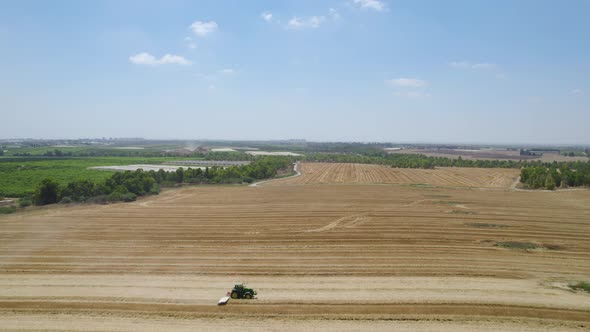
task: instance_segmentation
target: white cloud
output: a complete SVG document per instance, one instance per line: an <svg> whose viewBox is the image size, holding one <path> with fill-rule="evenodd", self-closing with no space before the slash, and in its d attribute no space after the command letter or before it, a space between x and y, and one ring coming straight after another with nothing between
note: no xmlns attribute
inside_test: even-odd
<svg viewBox="0 0 590 332"><path fill-rule="evenodd" d="M496 64L488 63L473 63L465 61L456 61L450 63L450 66L455 68L474 69L474 70L479 69L491 69L497 67L497 65Z"/></svg>
<svg viewBox="0 0 590 332"><path fill-rule="evenodd" d="M273 20L273 16L272 13L268 12L264 12L262 13L261 14L261 18L267 22L271 22Z"/></svg>
<svg viewBox="0 0 590 332"><path fill-rule="evenodd" d="M191 30L198 36L203 37L207 35L216 31L218 27L217 23L213 21L205 22L199 21L195 21L197 22L192 23L190 27Z"/></svg>
<svg viewBox="0 0 590 332"><path fill-rule="evenodd" d="M165 54L159 61L160 64L172 64L187 65L191 64L191 62L181 56L168 54Z"/></svg>
<svg viewBox="0 0 590 332"><path fill-rule="evenodd" d="M583 94L583 90L579 89L575 88L577 89L574 89L570 92L575 95L579 95Z"/></svg>
<svg viewBox="0 0 590 332"><path fill-rule="evenodd" d="M181 56L176 55L166 54L159 59L148 53L144 52L129 57L130 62L139 65L157 65L170 64L185 65L189 65L193 63Z"/></svg>
<svg viewBox="0 0 590 332"><path fill-rule="evenodd" d="M289 21L287 27L293 29L313 28L317 28L322 24L323 24L325 20L325 16L310 16L312 17L304 18L294 17L290 20Z"/></svg>
<svg viewBox="0 0 590 332"><path fill-rule="evenodd" d="M336 21L340 20L341 16L337 10L333 8L329 8L329 16L332 20Z"/></svg>
<svg viewBox="0 0 590 332"><path fill-rule="evenodd" d="M405 88L423 88L427 86L428 86L428 82L419 79L413 78L399 78L397 79L391 79L386 81L386 84L387 83L394 86Z"/></svg>
<svg viewBox="0 0 590 332"><path fill-rule="evenodd" d="M227 69L223 69L219 71L219 73L229 75L234 73L234 70L230 68L225 68Z"/></svg>
<svg viewBox="0 0 590 332"><path fill-rule="evenodd" d="M381 12L381 11L385 11L386 7L385 3L379 0L353 0L353 3L358 6L362 9L369 9Z"/></svg>
<svg viewBox="0 0 590 332"><path fill-rule="evenodd" d="M136 64L149 65L153 65L157 64L157 61L154 56L151 55L147 53L139 53L139 54L132 56L129 57L129 59L132 63Z"/></svg>
<svg viewBox="0 0 590 332"><path fill-rule="evenodd" d="M195 42L194 42L192 38L187 36L188 37L184 37L186 38L184 39L187 45L190 49L195 49L197 46Z"/></svg>

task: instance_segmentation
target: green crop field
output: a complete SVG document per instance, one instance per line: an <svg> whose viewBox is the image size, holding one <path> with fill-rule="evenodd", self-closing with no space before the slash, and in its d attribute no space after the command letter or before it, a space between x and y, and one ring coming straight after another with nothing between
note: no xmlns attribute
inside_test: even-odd
<svg viewBox="0 0 590 332"><path fill-rule="evenodd" d="M101 180L107 178L113 172L87 169L88 167L97 166L122 165L135 164L159 164L165 161L178 160L187 158L147 157L82 157L60 158L28 157L0 157L0 195L8 197L21 197L32 192L37 184L46 178L51 178L63 184L73 180L87 179L94 180Z"/></svg>
<svg viewBox="0 0 590 332"><path fill-rule="evenodd" d="M175 148L175 146L167 147L161 147L159 146L155 147L149 146L136 149L98 146L86 146L64 147L57 147L45 146L43 147L30 147L10 148L6 150L5 155L8 156L22 156L23 154L27 154L31 156L42 156L46 153L58 150L65 154L81 155L80 154L88 156L96 155L100 156L109 154L119 156L131 156L129 157L139 156L147 154L160 154L164 148Z"/></svg>

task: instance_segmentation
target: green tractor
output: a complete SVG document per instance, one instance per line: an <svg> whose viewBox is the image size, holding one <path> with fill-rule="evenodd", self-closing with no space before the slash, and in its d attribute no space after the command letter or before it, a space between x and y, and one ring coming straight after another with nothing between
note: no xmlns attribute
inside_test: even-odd
<svg viewBox="0 0 590 332"><path fill-rule="evenodd" d="M251 299L258 293L252 289L247 287L242 283L235 285L230 294L231 299Z"/></svg>

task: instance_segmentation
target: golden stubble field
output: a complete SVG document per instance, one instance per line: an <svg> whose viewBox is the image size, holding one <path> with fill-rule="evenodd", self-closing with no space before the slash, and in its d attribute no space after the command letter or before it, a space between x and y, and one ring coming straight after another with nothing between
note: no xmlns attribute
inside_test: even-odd
<svg viewBox="0 0 590 332"><path fill-rule="evenodd" d="M420 178L418 187L410 183L384 184L325 184L326 180L309 181L311 165L302 164L303 176L268 183L260 187L189 187L165 191L161 195L126 204L51 207L0 218L0 330L183 330L207 329L342 330L371 329L466 331L518 330L522 331L587 330L590 325L590 295L569 290L566 283L590 278L590 191L532 192L509 190L510 186L466 187L456 183L481 180L456 168L446 172L459 172L459 182L441 186L439 178L408 169L407 177ZM259 292L258 300L234 301L224 308L214 304L238 280L246 281ZM531 250L501 248L494 244L508 241L531 242L540 248ZM340 175L326 174L323 179Z"/></svg>
<svg viewBox="0 0 590 332"><path fill-rule="evenodd" d="M502 188L510 188L517 180L519 176L519 170L513 169L507 169L461 168L441 167L434 169L410 169L394 168L380 165L337 163L300 163L299 168L303 176L268 182L265 186L281 186L295 184L384 184L442 186L447 187Z"/></svg>

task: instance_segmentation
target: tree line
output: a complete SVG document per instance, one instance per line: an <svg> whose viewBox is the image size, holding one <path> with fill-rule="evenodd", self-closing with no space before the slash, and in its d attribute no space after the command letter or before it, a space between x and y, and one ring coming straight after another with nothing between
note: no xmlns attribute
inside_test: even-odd
<svg viewBox="0 0 590 332"><path fill-rule="evenodd" d="M563 162L559 163L555 162L548 165L531 165L521 169L520 181L526 188L533 189L543 188L549 190L553 190L557 188L590 186L590 162L579 162Z"/></svg>
<svg viewBox="0 0 590 332"><path fill-rule="evenodd" d="M203 168L180 168L173 172L167 172L161 169L157 171L145 171L141 170L120 172L115 173L104 181L96 182L89 180L76 180L63 185L52 179L44 179L35 189L32 198L24 198L21 205L44 205L57 203L84 202L98 202L133 201L139 196L158 194L161 186L171 186L183 183L202 184L225 184L250 183L256 180L275 177L280 170L289 169L294 161L291 157L268 156L260 158L248 165L234 166L224 168L215 166Z"/></svg>
<svg viewBox="0 0 590 332"><path fill-rule="evenodd" d="M304 157L305 161L322 162L355 163L374 164L380 164L398 168L415 168L432 169L435 167L467 167L490 168L518 168L523 166L527 162L507 160L467 160L460 158L454 159L443 157L434 157L418 154L390 154L382 152L367 155L351 154L335 154L319 153L309 154Z"/></svg>

